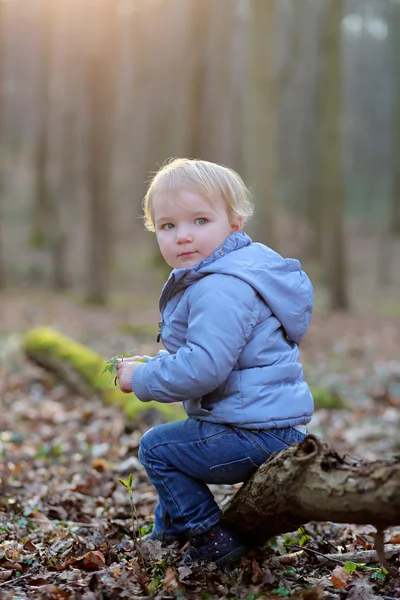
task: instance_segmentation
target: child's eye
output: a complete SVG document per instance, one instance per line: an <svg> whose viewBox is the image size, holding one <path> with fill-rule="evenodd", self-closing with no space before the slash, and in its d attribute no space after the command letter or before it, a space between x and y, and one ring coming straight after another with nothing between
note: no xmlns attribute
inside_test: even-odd
<svg viewBox="0 0 400 600"><path fill-rule="evenodd" d="M208 222L207 219L203 218L199 218L195 220L195 223L199 225L203 225L207 223Z"/></svg>
<svg viewBox="0 0 400 600"><path fill-rule="evenodd" d="M172 223L166 223L162 225L161 229L165 230L169 230L175 227L174 226Z"/></svg>

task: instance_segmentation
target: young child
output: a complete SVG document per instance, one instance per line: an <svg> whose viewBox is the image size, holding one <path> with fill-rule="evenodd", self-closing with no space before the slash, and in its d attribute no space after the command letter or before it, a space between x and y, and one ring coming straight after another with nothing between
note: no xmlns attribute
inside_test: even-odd
<svg viewBox="0 0 400 600"><path fill-rule="evenodd" d="M254 243L241 229L253 210L247 188L237 173L223 166L200 160L176 159L163 167L152 180L144 200L145 223L148 229L155 232L162 256L173 269L162 291L160 302L161 320L160 335L166 350L142 363L124 359L117 367L121 391L128 393L133 391L141 401L175 402L182 401L188 416L187 420L155 426L141 438L139 457L158 493L154 529L148 538L169 542L187 537L192 541L183 558L183 563L205 559L223 565L244 555L247 549L226 524L207 484L230 484L246 481L271 454L303 440L313 411L313 400L299 361L299 345L309 325L313 306L313 288L297 260L283 258L265 245Z"/></svg>

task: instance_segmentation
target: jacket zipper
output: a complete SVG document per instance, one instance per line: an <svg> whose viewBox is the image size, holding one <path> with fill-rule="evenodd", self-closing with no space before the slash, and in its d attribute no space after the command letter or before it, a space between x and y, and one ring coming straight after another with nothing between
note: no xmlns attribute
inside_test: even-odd
<svg viewBox="0 0 400 600"><path fill-rule="evenodd" d="M159 321L158 327L159 327L158 333L157 336L157 343L159 343L161 339L161 333L162 325L162 321Z"/></svg>

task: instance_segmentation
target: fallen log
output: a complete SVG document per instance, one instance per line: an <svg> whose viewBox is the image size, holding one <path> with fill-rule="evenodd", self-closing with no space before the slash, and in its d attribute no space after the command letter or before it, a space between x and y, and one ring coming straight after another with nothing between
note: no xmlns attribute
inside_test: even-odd
<svg viewBox="0 0 400 600"><path fill-rule="evenodd" d="M104 358L89 348L50 328L40 327L28 331L23 337L21 342L22 348L28 358L48 371L54 373L64 381L72 391L88 398L95 396L100 397L105 403L117 405L131 420L150 412L155 412L165 419L171 421L185 417L181 406L172 404L163 404L155 402L143 403L133 394L125 394L120 391L119 386L114 386L112 377L109 372L102 373L104 366Z"/></svg>
<svg viewBox="0 0 400 600"><path fill-rule="evenodd" d="M301 525L311 521L331 521L340 523L371 524L379 531L400 523L400 458L394 458L383 461L349 463L312 435L308 435L299 445L294 445L274 456L260 467L256 472L238 491L225 511L225 516L231 525L244 539L250 547L260 545L275 535L296 530Z"/></svg>

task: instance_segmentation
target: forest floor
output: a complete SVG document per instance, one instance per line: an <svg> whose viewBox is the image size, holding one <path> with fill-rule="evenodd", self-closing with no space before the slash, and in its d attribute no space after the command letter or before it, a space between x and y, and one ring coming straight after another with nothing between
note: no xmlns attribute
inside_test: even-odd
<svg viewBox="0 0 400 600"><path fill-rule="evenodd" d="M81 600L131 598L165 599L186 598L254 600L258 598L333 599L366 600L400 598L400 577L392 577L376 562L368 563L362 552L373 548L373 526L314 522L270 541L266 546L251 551L234 570L224 571L212 564L178 567L179 549L143 542L139 557L132 533L132 513L128 492L118 480L132 477L134 520L142 535L150 530L156 497L136 456L141 435L157 418L152 412L152 421L129 423L119 409L103 405L98 399L78 397L53 375L28 362L19 349L20 334L37 325L51 326L107 356L128 351L151 353L158 349L155 339L158 317L156 304L136 297L128 306L116 305L111 309L88 307L68 299L42 294L37 296L9 293L0 297L0 599L74 599ZM316 388L326 389L337 401L337 408L318 407L309 429L339 453L365 460L388 457L400 452L400 320L395 318L333 314L316 314L301 349L307 380ZM399 526L386 531L385 541L399 546L389 560L398 573L400 564L400 515ZM211 486L218 501L224 504L239 486ZM335 561L323 562L320 554L337 554ZM341 554L353 552L353 560L341 559Z"/></svg>

